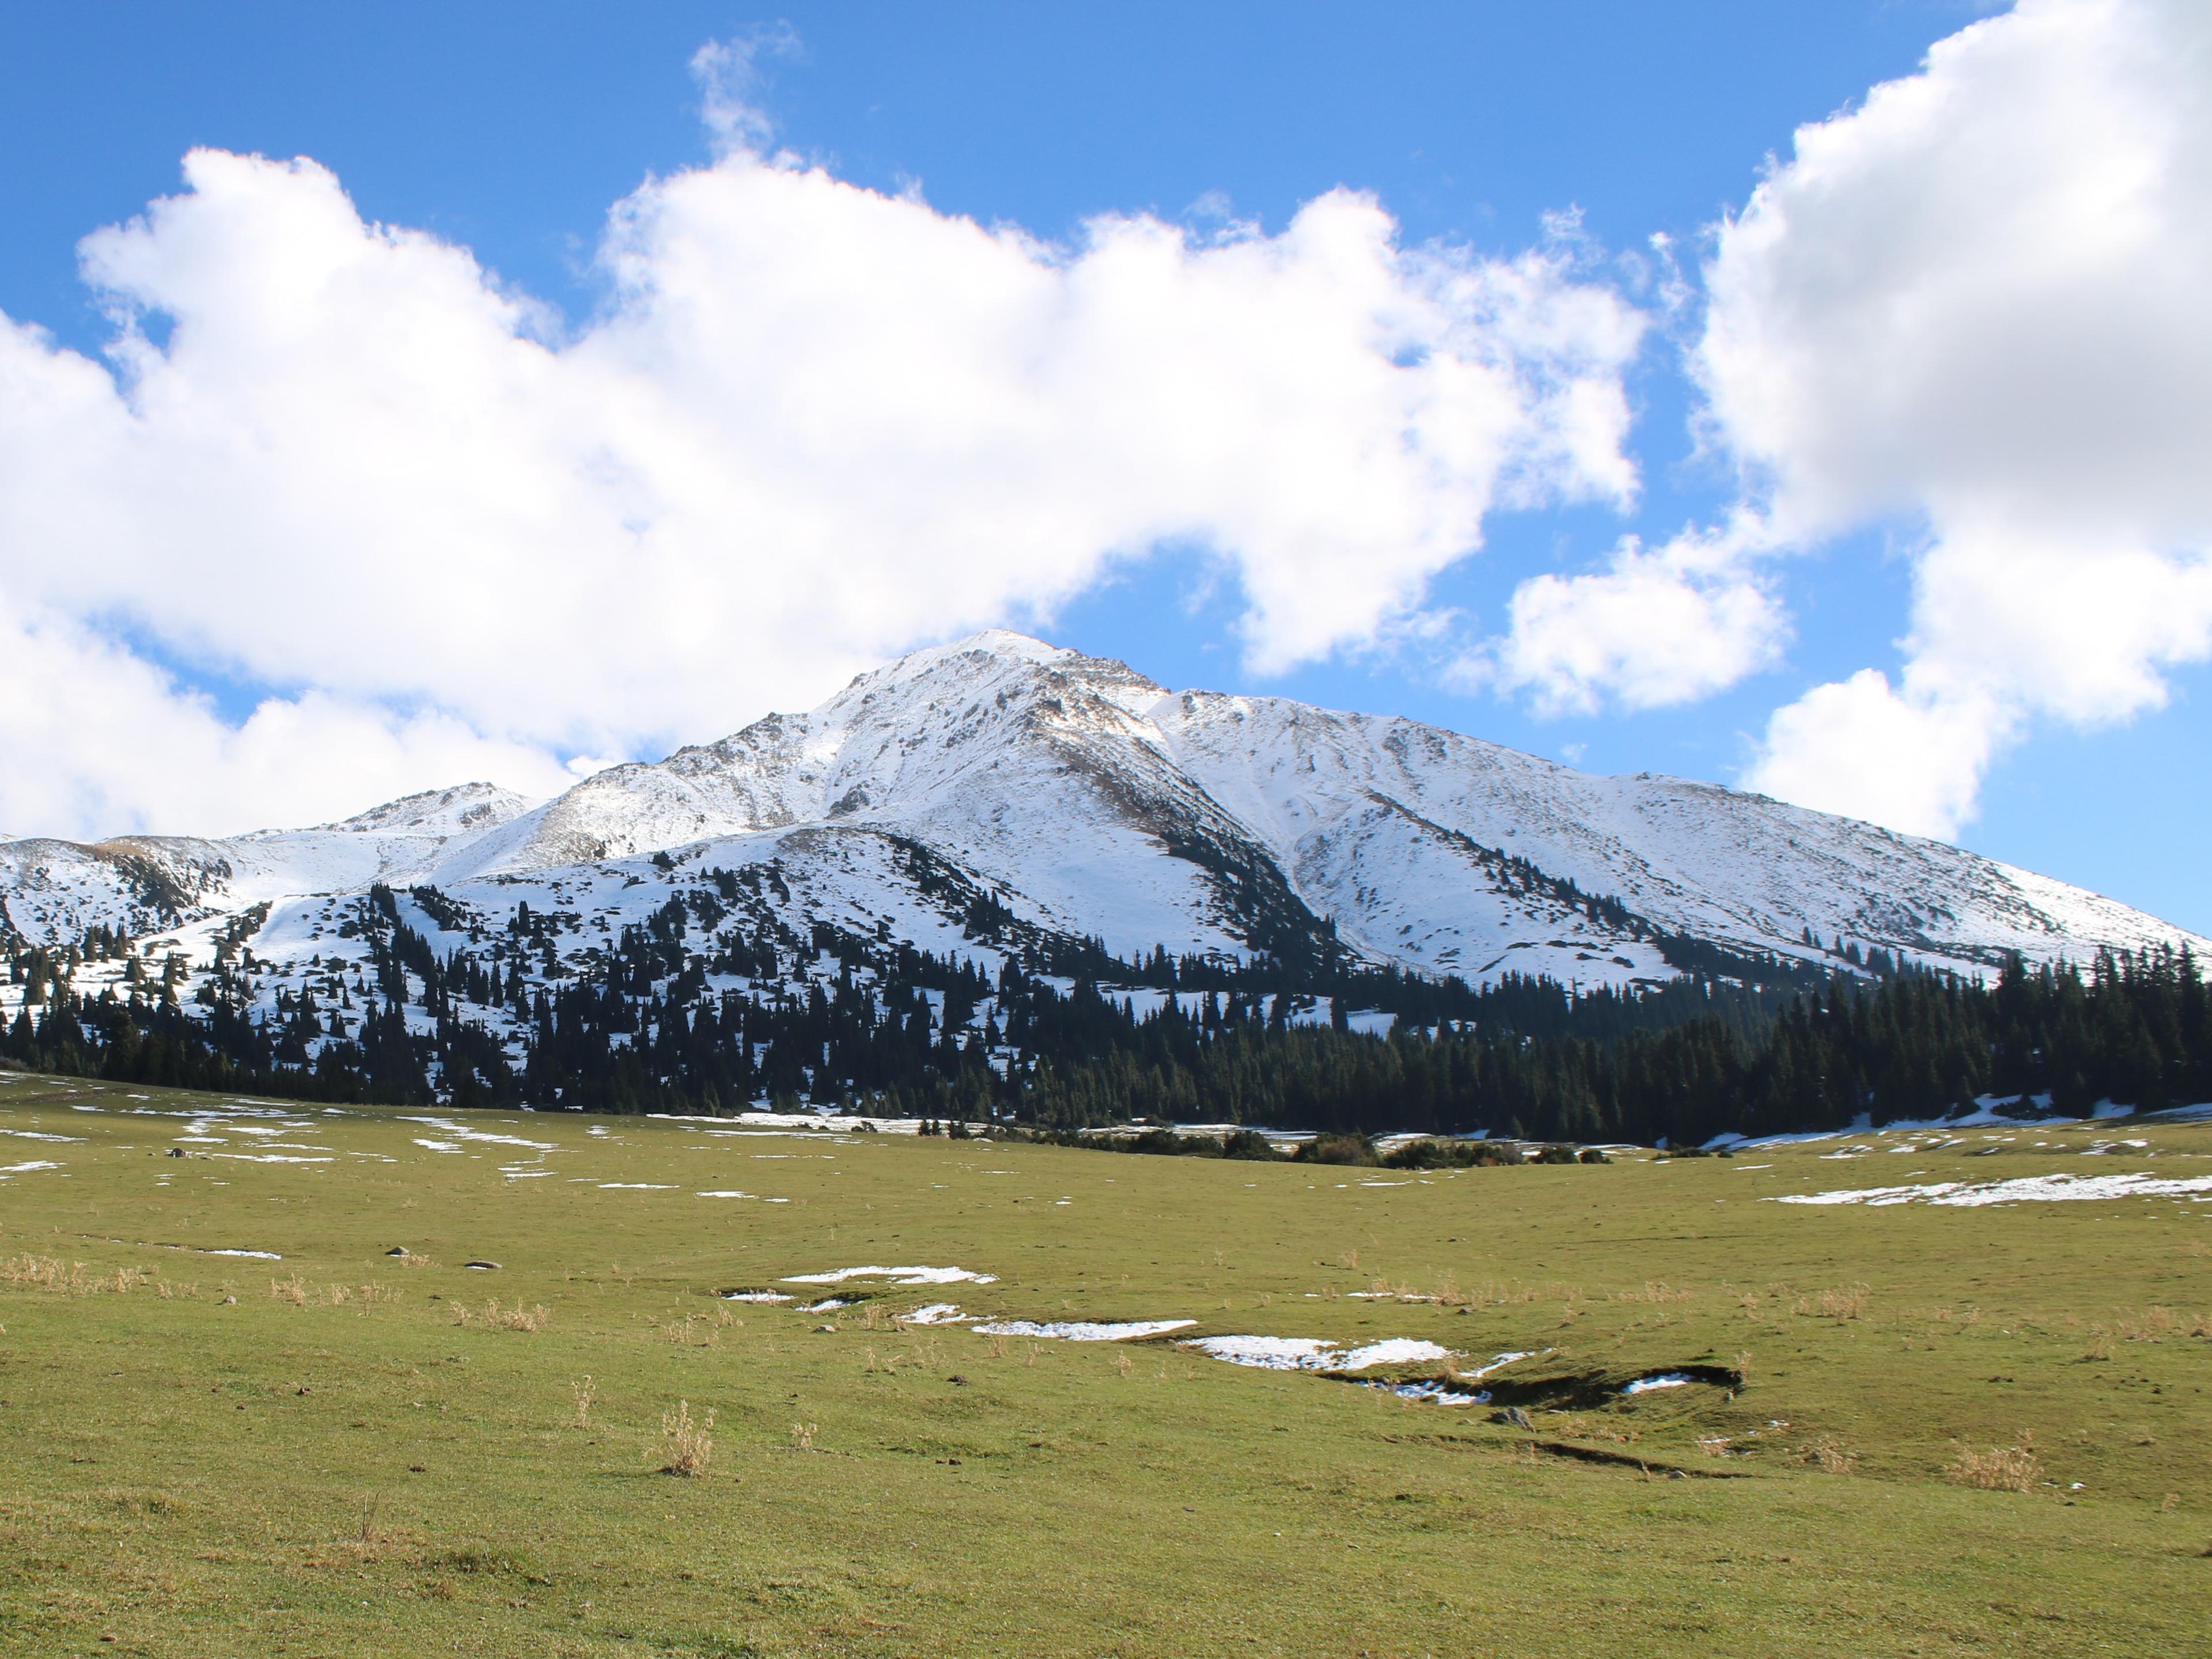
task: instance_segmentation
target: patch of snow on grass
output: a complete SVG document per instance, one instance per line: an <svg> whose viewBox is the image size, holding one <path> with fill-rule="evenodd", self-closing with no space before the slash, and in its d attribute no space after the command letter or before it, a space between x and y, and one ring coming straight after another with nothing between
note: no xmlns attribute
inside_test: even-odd
<svg viewBox="0 0 2212 1659"><path fill-rule="evenodd" d="M782 1304L795 1300L791 1295L765 1291L732 1291L720 1293L720 1299L735 1302L758 1304Z"/></svg>
<svg viewBox="0 0 2212 1659"><path fill-rule="evenodd" d="M523 1138L492 1133L465 1127L450 1118L427 1116L408 1116L402 1121L422 1124L462 1141L520 1146L541 1152L556 1150L556 1143L540 1142ZM418 1144L429 1145L426 1140Z"/></svg>
<svg viewBox="0 0 2212 1659"><path fill-rule="evenodd" d="M1336 1369L1356 1371L1382 1364L1405 1364L1449 1358L1452 1352L1433 1342L1413 1339L1391 1339L1363 1346L1346 1354Z"/></svg>
<svg viewBox="0 0 2212 1659"><path fill-rule="evenodd" d="M1678 1373L1665 1373L1635 1379L1625 1385L1620 1392L1625 1395L1633 1395L1647 1392L1688 1385L1697 1379Z"/></svg>
<svg viewBox="0 0 2212 1659"><path fill-rule="evenodd" d="M1453 1351L1422 1339L1389 1339L1361 1346L1347 1352L1338 1343L1322 1339L1231 1335L1188 1340L1181 1345L1233 1364L1281 1370L1359 1370L1379 1365L1449 1359ZM1526 1355L1502 1356L1499 1364Z"/></svg>
<svg viewBox="0 0 2212 1659"><path fill-rule="evenodd" d="M3 1176L21 1173L62 1168L58 1163L40 1160L28 1162L10 1166L0 1166L0 1176Z"/></svg>
<svg viewBox="0 0 2212 1659"><path fill-rule="evenodd" d="M879 1278L889 1279L902 1288L962 1282L985 1284L996 1282L996 1275L980 1273L957 1267L865 1266L819 1273L783 1276L782 1283L835 1285L855 1279Z"/></svg>
<svg viewBox="0 0 2212 1659"><path fill-rule="evenodd" d="M1244 1335L1230 1335L1190 1340L1182 1344L1230 1363L1267 1369L1296 1370L1328 1369L1340 1351L1336 1345L1325 1340Z"/></svg>
<svg viewBox="0 0 2212 1659"><path fill-rule="evenodd" d="M1954 1182L1778 1196L1764 1201L1809 1205L1863 1204L1871 1208L1918 1202L1963 1208L2022 1201L2092 1200L2212 1193L2212 1176L2173 1179L2133 1172L2106 1176L2045 1175L1975 1184Z"/></svg>
<svg viewBox="0 0 2212 1659"><path fill-rule="evenodd" d="M1514 1363L1533 1357L1536 1351L1504 1352L1495 1355L1490 1362L1471 1372L1463 1374L1474 1379L1481 1379Z"/></svg>
<svg viewBox="0 0 2212 1659"><path fill-rule="evenodd" d="M1487 1403L1490 1395L1483 1393L1470 1394L1455 1391L1436 1381L1422 1381L1395 1384L1385 1382L1368 1382L1362 1386L1387 1389L1402 1399L1447 1406L1464 1406Z"/></svg>
<svg viewBox="0 0 2212 1659"><path fill-rule="evenodd" d="M670 1183L643 1183L599 1182L599 1190L673 1190L673 1185Z"/></svg>
<svg viewBox="0 0 2212 1659"><path fill-rule="evenodd" d="M938 1303L926 1305L900 1317L907 1323L920 1325L936 1325L960 1322L972 1316L962 1315L957 1304L946 1303Z"/></svg>
<svg viewBox="0 0 2212 1659"><path fill-rule="evenodd" d="M1193 1319L1138 1322L1038 1322L1015 1320L979 1324L972 1328L979 1334L1046 1338L1079 1341L1118 1341L1148 1336L1190 1327L1197 1322Z"/></svg>

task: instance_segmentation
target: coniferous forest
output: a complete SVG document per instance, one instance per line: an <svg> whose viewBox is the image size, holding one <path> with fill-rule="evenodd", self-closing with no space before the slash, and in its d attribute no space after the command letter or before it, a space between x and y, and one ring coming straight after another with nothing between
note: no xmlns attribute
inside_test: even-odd
<svg viewBox="0 0 2212 1659"><path fill-rule="evenodd" d="M1096 941L1046 939L1005 954L998 970L817 926L810 939L772 924L749 933L678 900L580 966L558 957L548 921L522 905L502 929L485 930L427 887L410 890L414 908L472 942L441 956L387 889L374 889L343 930L366 949L266 998L243 928L223 939L216 967L188 996L175 963L154 972L120 936L96 927L64 951L9 943L7 976L24 994L0 1049L19 1065L118 1080L325 1101L724 1115L763 1103L1062 1131L1141 1119L1364 1133L1490 1134L1549 1141L1693 1144L1728 1132L1754 1135L1942 1116L1987 1095L2077 1115L2107 1100L2146 1110L2212 1098L2212 1000L2189 953L2112 956L2054 969L2008 961L1987 981L1918 971L1887 959L1825 974L1800 961L1729 957L1682 941L1680 978L1626 993L1510 976L1486 989L1352 965L1109 956ZM118 960L127 971L90 995L72 984L82 963Z"/></svg>

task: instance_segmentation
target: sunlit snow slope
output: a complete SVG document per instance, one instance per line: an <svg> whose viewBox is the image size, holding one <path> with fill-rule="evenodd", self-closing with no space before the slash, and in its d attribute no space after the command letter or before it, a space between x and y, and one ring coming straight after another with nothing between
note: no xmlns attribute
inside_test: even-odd
<svg viewBox="0 0 2212 1659"><path fill-rule="evenodd" d="M1662 942L1683 936L1735 951L1822 957L1845 945L1975 969L2015 949L2033 960L2203 940L2100 896L1936 842L1732 791L1653 775L1593 777L1471 738L1405 720L1336 713L1282 700L1170 692L1123 665L996 631L908 656L858 679L811 713L770 716L715 744L604 771L544 805L476 784L409 798L337 824L216 840L137 836L88 846L46 840L0 843L0 900L7 926L33 944L69 944L95 922L171 938L196 963L226 930L266 957L319 950L330 898L386 885L433 887L495 921L521 902L560 916L580 953L648 913L702 869L760 867L769 902L801 938L811 923L975 954L1036 933L1099 938L1122 957L1153 949L1299 957L1343 945L1361 958L1485 981L1516 969L1590 985L1667 976Z"/></svg>

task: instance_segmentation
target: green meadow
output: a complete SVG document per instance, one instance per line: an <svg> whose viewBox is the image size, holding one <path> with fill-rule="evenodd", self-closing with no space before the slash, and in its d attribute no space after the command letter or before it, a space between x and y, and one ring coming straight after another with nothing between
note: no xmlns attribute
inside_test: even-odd
<svg viewBox="0 0 2212 1659"><path fill-rule="evenodd" d="M1770 1203L1785 1194L2039 1176L2212 1176L2212 1126L2066 1125L1861 1135L1695 1159L1627 1151L1607 1164L1424 1171L1119 1155L1036 1145L626 1118L341 1111L0 1073L0 1653L31 1655L963 1656L2141 1655L2212 1654L2212 1198L2175 1194L1975 1206ZM1212 1334L1431 1343L1449 1354L1333 1374L1235 1365L1178 1343ZM1115 1343L979 1332L909 1316L948 1303L967 1321L1194 1321L1168 1336ZM790 1283L855 1267L957 1268L985 1281ZM1362 1384L1425 1382L1444 1402Z"/></svg>

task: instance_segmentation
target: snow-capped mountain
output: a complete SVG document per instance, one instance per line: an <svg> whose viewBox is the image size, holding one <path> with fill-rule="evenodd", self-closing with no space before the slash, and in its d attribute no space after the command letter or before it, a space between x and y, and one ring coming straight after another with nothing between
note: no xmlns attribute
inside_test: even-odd
<svg viewBox="0 0 2212 1659"><path fill-rule="evenodd" d="M494 927L521 904L559 920L564 949L585 957L708 870L753 871L763 902L799 939L815 927L984 957L1019 938L1098 937L1115 955L1266 952L1289 962L1331 953L1484 983L1513 970L1589 984L1666 978L1685 939L1740 952L1827 959L1844 945L1977 970L2017 950L2033 960L2204 941L2109 899L1942 844L1726 789L1654 775L1594 777L1477 739L1411 721L1328 711L1285 700L1167 690L1126 666L996 630L909 655L859 678L811 713L772 715L717 743L605 770L541 805L478 783L407 798L334 824L214 840L140 836L84 846L44 839L0 843L0 918L25 943L65 946L95 924L160 940L200 969L226 939L270 961L338 951L333 903L372 884L429 889Z"/></svg>

